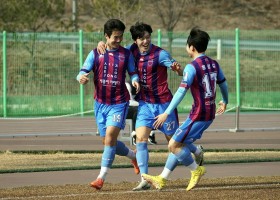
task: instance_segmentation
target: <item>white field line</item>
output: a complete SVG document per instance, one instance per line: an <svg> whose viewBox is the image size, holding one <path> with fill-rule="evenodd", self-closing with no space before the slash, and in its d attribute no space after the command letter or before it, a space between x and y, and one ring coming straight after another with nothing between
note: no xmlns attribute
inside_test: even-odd
<svg viewBox="0 0 280 200"><path fill-rule="evenodd" d="M185 191L185 188L182 188L178 189L168 189L158 190L152 189L154 190L134 191L118 191L102 192L102 189L100 192L86 193L87 194L81 193L72 194L58 195L46 195L40 196L20 197L10 197L0 198L0 200L11 200L34 199L47 198L56 199L70 197L94 196L99 195L114 195L114 197L119 194L125 194L153 192L170 192ZM241 185L218 186L208 187L199 187L192 189L195 190L205 191L210 190L218 190L225 189L223 190L236 189L255 189L253 188L260 189L264 188L279 187L280 189L280 183L273 183L265 184L267 183L263 183L261 184Z"/></svg>

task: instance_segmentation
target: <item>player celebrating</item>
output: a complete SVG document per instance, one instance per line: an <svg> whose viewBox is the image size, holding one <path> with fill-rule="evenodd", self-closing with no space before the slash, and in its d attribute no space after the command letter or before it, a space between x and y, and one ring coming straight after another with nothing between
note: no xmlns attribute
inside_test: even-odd
<svg viewBox="0 0 280 200"><path fill-rule="evenodd" d="M136 155L138 164L140 169L140 174L148 174L148 160L149 162L148 147L147 143L150 133L154 128L153 124L156 116L164 112L169 105L173 96L168 86L167 78L167 69L170 69L174 71L179 75L183 74L181 67L170 55L168 52L157 46L151 43L151 34L153 31L150 25L138 22L130 28L131 35L134 43L128 47L133 54L134 55L141 86L140 92L136 95L135 99L139 102L139 104L136 122L136 132L137 140L136 147L137 151ZM176 130L179 126L177 110L175 108L167 118L165 124L157 128L164 134L168 142ZM191 152L195 154L196 159L200 162L203 158L203 150L199 147L193 146ZM150 189L150 184L141 177L141 181L139 185L132 190L134 191ZM99 46L100 53L104 53L104 48L101 41L98 46Z"/></svg>
<svg viewBox="0 0 280 200"><path fill-rule="evenodd" d="M115 154L122 156L126 156L131 159L135 169L135 173L139 174L139 169L137 165L135 152L127 148L123 142L117 140L121 128L124 129L129 103L130 96L125 83L126 71L131 76L132 84L139 93L140 86L138 82L139 80L136 70L133 56L130 51L120 46L125 28L125 26L119 19L109 19L104 25L104 34L106 39L107 51L104 55L99 55L95 49L89 53L77 78L80 84L86 84L89 80L88 76L90 71L93 71L94 76L93 79L95 88L94 97L95 101L94 104L95 116L100 135L103 139L104 149L102 156L101 167L100 173L95 181L91 182L91 186L97 189L101 189L105 180L107 172L111 167L115 157Z"/></svg>
<svg viewBox="0 0 280 200"><path fill-rule="evenodd" d="M166 184L167 179L179 162L186 166L191 170L191 178L186 190L189 191L197 185L200 179L206 172L205 166L200 166L196 163L191 155L190 149L194 146L193 142L201 138L203 133L212 123L215 117L215 114L221 114L225 112L228 101L228 94L227 83L221 68L216 61L205 55L206 50L210 39L209 34L196 27L191 30L187 43L186 50L190 57L194 59L192 62L185 67L182 81L170 104L163 114L158 115L154 124L155 128L161 127L165 122L167 118L179 104L185 95L188 89L190 89L194 100L193 106L187 119L177 130L169 142L168 147L170 152L165 165L164 169L160 175L156 176L152 176L147 174L143 174L142 177L147 181L152 184L158 189L162 189ZM215 102L216 98L216 84L218 84L221 90L223 100L219 102L219 107L216 111L216 106Z"/></svg>

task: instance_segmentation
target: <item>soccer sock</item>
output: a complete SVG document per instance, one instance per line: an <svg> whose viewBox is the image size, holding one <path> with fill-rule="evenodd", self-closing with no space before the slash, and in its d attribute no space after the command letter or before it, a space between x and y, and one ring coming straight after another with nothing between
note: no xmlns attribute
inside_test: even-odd
<svg viewBox="0 0 280 200"><path fill-rule="evenodd" d="M166 163L165 167L169 169L171 171L173 171L175 169L179 162L178 161L175 155L176 154L170 153L169 153Z"/></svg>
<svg viewBox="0 0 280 200"><path fill-rule="evenodd" d="M127 147L123 142L119 141L117 141L116 152L117 155L121 156L125 156L131 159L132 160L134 160L136 157L135 152Z"/></svg>
<svg viewBox="0 0 280 200"><path fill-rule="evenodd" d="M139 169L140 169L140 174L144 174L142 173L148 174L148 163L149 157L147 145L147 142L139 142L136 144L137 154L136 152L136 157Z"/></svg>
<svg viewBox="0 0 280 200"><path fill-rule="evenodd" d="M101 167L101 168L100 172L97 178L100 178L104 180L106 179L106 176L109 170L109 168L107 167Z"/></svg>
<svg viewBox="0 0 280 200"><path fill-rule="evenodd" d="M171 171L167 168L165 166L161 174L160 175L162 178L167 179L168 179L168 178L172 172L173 171Z"/></svg>
<svg viewBox="0 0 280 200"><path fill-rule="evenodd" d="M190 151L191 152L195 154L195 152L196 152L198 148L192 143L190 144L186 144L187 147Z"/></svg>
<svg viewBox="0 0 280 200"><path fill-rule="evenodd" d="M195 155L199 155L201 153L201 149L197 148L196 147L196 151L194 153Z"/></svg>
<svg viewBox="0 0 280 200"><path fill-rule="evenodd" d="M102 167L106 167L111 168L113 162L115 157L116 151L116 146L104 146L104 152L103 150L101 165Z"/></svg>
<svg viewBox="0 0 280 200"><path fill-rule="evenodd" d="M187 166L191 165L194 161L194 160L189 149L186 146L182 148L180 152L176 153L175 155L178 161L184 165Z"/></svg>
<svg viewBox="0 0 280 200"><path fill-rule="evenodd" d="M196 162L195 161L186 167L190 168L191 172L192 171L196 170L198 166Z"/></svg>
<svg viewBox="0 0 280 200"><path fill-rule="evenodd" d="M103 178L101 179L105 180L106 175L108 172L108 171L111 167L115 157L116 151L116 146L104 146L104 150L102 155L101 168L100 173L98 177L99 178Z"/></svg>
<svg viewBox="0 0 280 200"><path fill-rule="evenodd" d="M127 156L129 152L129 150L124 143L118 140L117 139L116 150L116 154L120 156Z"/></svg>
<svg viewBox="0 0 280 200"><path fill-rule="evenodd" d="M197 156L198 155L201 153L201 149L197 148L197 146L192 143L190 144L188 144L186 145L193 154Z"/></svg>
<svg viewBox="0 0 280 200"><path fill-rule="evenodd" d="M129 149L128 154L125 156L131 159L132 160L136 159L136 154L133 150Z"/></svg>

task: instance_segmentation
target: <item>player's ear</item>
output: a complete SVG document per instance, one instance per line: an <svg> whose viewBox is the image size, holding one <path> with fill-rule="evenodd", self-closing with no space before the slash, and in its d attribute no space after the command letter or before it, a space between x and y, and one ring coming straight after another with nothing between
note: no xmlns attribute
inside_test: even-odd
<svg viewBox="0 0 280 200"><path fill-rule="evenodd" d="M188 48L193 52L196 51L195 47L192 45Z"/></svg>

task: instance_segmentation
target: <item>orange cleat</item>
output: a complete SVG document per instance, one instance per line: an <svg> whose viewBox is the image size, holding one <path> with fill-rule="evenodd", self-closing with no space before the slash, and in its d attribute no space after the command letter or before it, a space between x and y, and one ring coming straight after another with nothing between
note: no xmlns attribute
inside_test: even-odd
<svg viewBox="0 0 280 200"><path fill-rule="evenodd" d="M103 183L104 183L103 179L99 178L96 179L96 180L90 183L90 186L97 189L98 190L99 190L103 187Z"/></svg>
<svg viewBox="0 0 280 200"><path fill-rule="evenodd" d="M140 172L140 170L138 166L137 161L136 159L135 159L131 161L132 166L133 164L135 174L139 174Z"/></svg>

